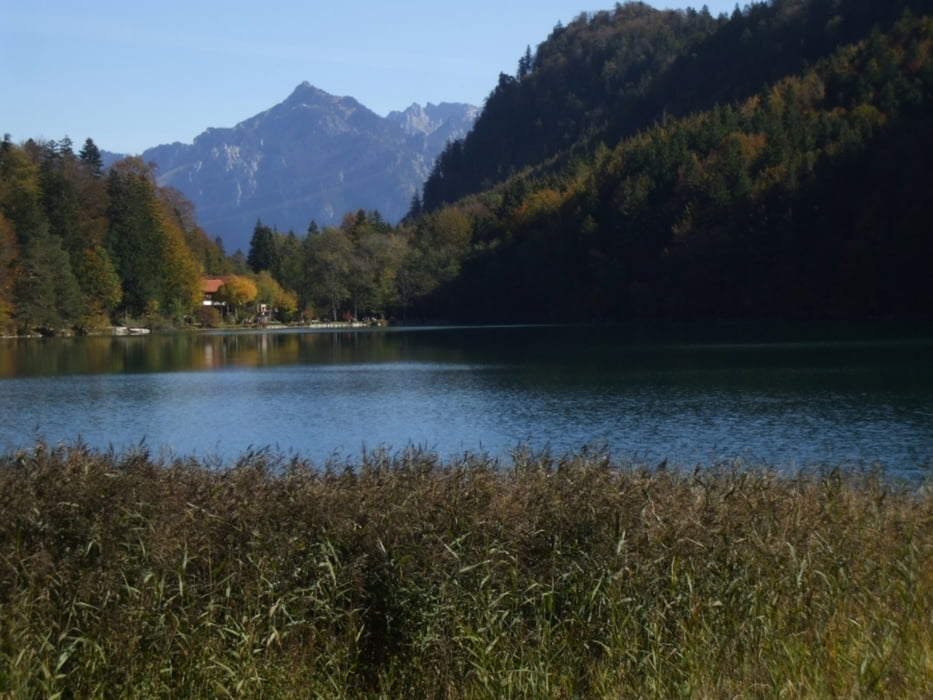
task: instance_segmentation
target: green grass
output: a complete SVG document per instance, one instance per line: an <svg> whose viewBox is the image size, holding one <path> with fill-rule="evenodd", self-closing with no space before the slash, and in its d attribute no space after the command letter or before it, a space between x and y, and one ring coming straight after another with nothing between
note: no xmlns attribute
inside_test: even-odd
<svg viewBox="0 0 933 700"><path fill-rule="evenodd" d="M933 493L925 487L902 487L874 474L827 473L790 477L763 469L723 466L686 471L643 469L601 457L516 454L507 465L470 454L449 462L419 451L368 454L357 464L315 468L299 459L254 452L229 469L185 459L154 459L144 452L116 454L43 446L0 457L0 697L549 697L926 697L933 684Z"/></svg>

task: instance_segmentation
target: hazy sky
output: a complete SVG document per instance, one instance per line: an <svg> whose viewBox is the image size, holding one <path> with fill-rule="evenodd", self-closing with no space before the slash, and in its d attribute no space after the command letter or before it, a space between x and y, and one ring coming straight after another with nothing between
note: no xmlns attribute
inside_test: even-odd
<svg viewBox="0 0 933 700"><path fill-rule="evenodd" d="M332 94L352 96L380 115L405 108L412 103L466 102L481 105L502 72L513 74L526 46L542 43L558 21L567 24L582 11L612 8L615 1L573 0L474 0L454 3L447 0L327 0L267 0L263 2L199 0L144 2L121 0L0 0L0 65L4 68L0 95L0 133L9 133L13 140L71 138L78 148L88 136L102 149L133 154L159 144L180 141L189 143L208 126L229 127L284 100L304 80ZM660 8L708 7L714 15L734 9L736 0L655 0L648 3Z"/></svg>

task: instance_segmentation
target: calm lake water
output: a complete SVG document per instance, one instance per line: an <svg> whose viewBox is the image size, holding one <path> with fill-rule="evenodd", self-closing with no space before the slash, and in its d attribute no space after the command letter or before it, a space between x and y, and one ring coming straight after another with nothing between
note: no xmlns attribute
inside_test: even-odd
<svg viewBox="0 0 933 700"><path fill-rule="evenodd" d="M320 465L330 459L345 460L379 447L395 452L413 444L450 457L470 451L506 458L518 447L558 454L604 448L617 458L692 466L737 458L791 469L819 465L868 465L876 462L895 474L922 478L933 474L933 328L879 325L697 325L602 327L516 327L237 332L0 341L0 451L32 447L39 439L123 450L144 442L152 452L215 458L228 463L252 448L301 455Z"/></svg>

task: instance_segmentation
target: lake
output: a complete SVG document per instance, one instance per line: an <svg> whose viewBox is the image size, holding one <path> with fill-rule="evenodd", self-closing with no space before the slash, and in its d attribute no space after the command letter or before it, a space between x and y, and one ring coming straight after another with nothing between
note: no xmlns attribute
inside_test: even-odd
<svg viewBox="0 0 933 700"><path fill-rule="evenodd" d="M303 329L170 334L135 337L95 337L0 340L0 451L29 448L40 439L52 444L82 441L94 448L124 450L143 443L154 453L211 458L228 464L249 450L265 449L309 458L316 464L354 459L364 450L422 447L447 457L475 451L506 459L518 448L562 454L607 449L616 459L655 464L665 459L679 466L707 465L735 459L790 469L822 465L861 466L877 463L890 472L912 478L929 476L933 467L933 332L929 326L882 324L719 324L634 324L615 326L389 328L342 331Z"/></svg>

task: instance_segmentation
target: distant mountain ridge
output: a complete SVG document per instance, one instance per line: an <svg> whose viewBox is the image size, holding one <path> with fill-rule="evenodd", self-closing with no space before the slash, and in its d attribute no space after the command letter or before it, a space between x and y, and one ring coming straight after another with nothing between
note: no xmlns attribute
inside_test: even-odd
<svg viewBox="0 0 933 700"><path fill-rule="evenodd" d="M160 145L143 152L143 161L156 163L158 185L177 188L196 206L199 223L211 237L222 236L227 251L246 250L257 220L283 231L304 232L312 220L323 226L338 223L347 212L377 210L390 223L403 217L447 142L465 136L480 111L472 105L450 103L419 105L381 117L351 97L336 97L304 81L284 101L229 128L208 128L190 144L176 143Z"/></svg>

